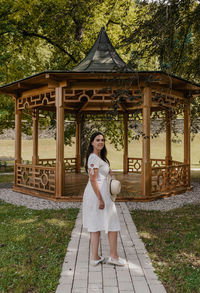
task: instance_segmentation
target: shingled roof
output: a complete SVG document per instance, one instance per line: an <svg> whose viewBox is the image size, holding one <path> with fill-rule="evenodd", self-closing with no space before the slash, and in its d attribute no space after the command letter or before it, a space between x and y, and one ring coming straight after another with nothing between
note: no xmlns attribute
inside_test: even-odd
<svg viewBox="0 0 200 293"><path fill-rule="evenodd" d="M118 71L126 72L130 72L132 71L117 53L113 46L112 45L110 40L106 32L104 27L102 27L97 39L95 43L87 55L72 71L75 72L120 72Z"/></svg>

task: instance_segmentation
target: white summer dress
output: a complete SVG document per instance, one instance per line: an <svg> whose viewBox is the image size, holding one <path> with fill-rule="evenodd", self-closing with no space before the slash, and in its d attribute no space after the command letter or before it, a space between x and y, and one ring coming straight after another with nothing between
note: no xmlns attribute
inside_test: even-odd
<svg viewBox="0 0 200 293"><path fill-rule="evenodd" d="M94 168L98 168L98 172L97 181L103 201L104 201L105 205L104 209L99 209L98 199L91 185L90 178L84 192L83 199L83 227L87 229L89 233L90 232L105 231L106 234L109 231L120 231L120 225L115 204L110 198L107 183L107 176L109 172L109 165L99 157L95 153L91 153L88 159L88 169L90 168L93 174Z"/></svg>

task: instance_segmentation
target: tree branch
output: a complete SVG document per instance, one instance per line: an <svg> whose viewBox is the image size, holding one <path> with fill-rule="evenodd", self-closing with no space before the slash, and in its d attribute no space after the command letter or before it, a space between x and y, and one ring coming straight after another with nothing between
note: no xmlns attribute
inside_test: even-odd
<svg viewBox="0 0 200 293"><path fill-rule="evenodd" d="M60 50L66 54L76 63L78 62L73 56L72 54L71 54L67 51L61 46L55 42L53 41L49 38L45 36L41 35L37 33L32 32L28 32L23 30L22 32L21 30L21 34L25 36L31 36L40 38L45 40L52 45L56 47Z"/></svg>

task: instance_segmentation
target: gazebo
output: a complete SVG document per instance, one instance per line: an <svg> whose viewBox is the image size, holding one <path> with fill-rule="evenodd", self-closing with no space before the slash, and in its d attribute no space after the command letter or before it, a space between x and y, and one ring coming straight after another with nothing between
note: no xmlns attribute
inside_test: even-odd
<svg viewBox="0 0 200 293"><path fill-rule="evenodd" d="M83 61L71 71L45 71L5 85L0 87L0 93L12 96L15 102L15 171L14 190L23 193L59 201L70 200L82 200L82 193L76 194L68 192L67 197L65 191L70 183L80 184L75 178L80 175L80 124L83 113L87 116L99 115L104 116L112 105L116 94L121 87L121 80L124 85L129 80L129 86L124 93L124 98L120 100L118 107L118 115L123 119L124 133L123 174L129 174L136 173L141 174L141 195L136 198L128 196L122 198L126 200L144 200L149 201L160 197L183 192L190 189L190 102L193 97L200 93L200 85L161 71L132 71L119 56L112 45L103 27L95 43ZM38 155L38 129L39 111L56 111L56 157L40 159ZM154 159L150 157L150 123L152 115L162 115L166 122L166 150L165 159ZM173 108L174 112L183 113L184 119L184 158L183 162L173 161L171 153L171 119L170 112ZM23 111L28 111L32 114L33 128L33 149L32 164L23 164L21 157L21 119ZM142 118L142 158L128 156L128 122L138 112ZM76 156L72 158L64 158L64 113L70 113L74 115L76 122ZM129 95L132 99L126 99Z"/></svg>

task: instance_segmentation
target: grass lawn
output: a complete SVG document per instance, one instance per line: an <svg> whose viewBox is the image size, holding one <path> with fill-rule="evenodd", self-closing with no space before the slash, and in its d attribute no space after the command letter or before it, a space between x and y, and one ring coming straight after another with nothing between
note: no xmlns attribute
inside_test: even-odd
<svg viewBox="0 0 200 293"><path fill-rule="evenodd" d="M10 182L14 182L14 175L12 174L8 174L10 175L0 175L0 183L5 182L3 183Z"/></svg>
<svg viewBox="0 0 200 293"><path fill-rule="evenodd" d="M140 235L145 244L153 264L160 279L168 292L173 293L200 293L200 204L196 205L188 205L168 212L150 211L132 211L132 217Z"/></svg>
<svg viewBox="0 0 200 293"><path fill-rule="evenodd" d="M47 139L39 139L39 158L56 158L56 141L52 138ZM165 144L165 134L163 133L157 138L151 140L151 158L156 158L160 159L165 158L166 147ZM113 145L111 145L107 142L108 155L111 165L111 169L122 169L123 165L123 151L116 151ZM5 159L10 160L14 158L14 140L0 140L0 160L4 158ZM196 134L195 139L191 143L191 163L193 167L200 168L200 157L199 150L200 138L200 134ZM182 139L182 143L172 143L172 154L173 160L183 161L183 149L184 151L183 143L183 135L179 135L179 138ZM32 140L22 140L22 159L31 161L32 155L33 144ZM129 157L142 157L142 140L130 142L129 145ZM73 144L72 147L68 146L64 146L64 153L65 157L75 157L75 144Z"/></svg>
<svg viewBox="0 0 200 293"><path fill-rule="evenodd" d="M24 292L28 293L54 293L57 287L62 265L66 250L78 211L78 209L46 210L38 211L12 205L0 201L0 289L0 293L20 293Z"/></svg>

